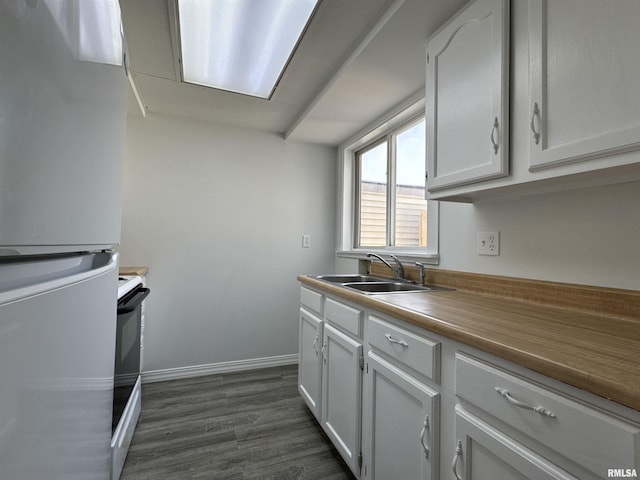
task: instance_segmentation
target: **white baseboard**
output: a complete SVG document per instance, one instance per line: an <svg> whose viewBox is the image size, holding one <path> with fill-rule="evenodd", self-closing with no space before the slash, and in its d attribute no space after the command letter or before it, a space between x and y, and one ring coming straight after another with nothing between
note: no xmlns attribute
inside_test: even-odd
<svg viewBox="0 0 640 480"><path fill-rule="evenodd" d="M279 366L299 363L299 354L291 354L277 356L217 363L149 371L141 373L142 383L150 383L187 378L209 375L224 373L237 372Z"/></svg>

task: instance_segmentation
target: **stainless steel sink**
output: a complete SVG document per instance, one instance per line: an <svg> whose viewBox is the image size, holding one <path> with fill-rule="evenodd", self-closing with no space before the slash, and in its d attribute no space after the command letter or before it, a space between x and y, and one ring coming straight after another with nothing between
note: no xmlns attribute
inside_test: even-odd
<svg viewBox="0 0 640 480"><path fill-rule="evenodd" d="M313 278L329 282L338 284L344 287L369 295L389 293L415 292L436 291L442 291L453 290L449 288L428 285L425 286L398 279L371 276L366 274L330 274L324 275L313 276Z"/></svg>
<svg viewBox="0 0 640 480"><path fill-rule="evenodd" d="M367 294L395 293L402 292L427 291L432 290L432 288L410 283L395 281L379 281L375 282L356 282L344 283L343 286L349 288L354 289Z"/></svg>
<svg viewBox="0 0 640 480"><path fill-rule="evenodd" d="M315 276L314 278L327 281L333 283L339 283L368 282L384 282L384 279L364 274L333 274L331 275L323 275Z"/></svg>

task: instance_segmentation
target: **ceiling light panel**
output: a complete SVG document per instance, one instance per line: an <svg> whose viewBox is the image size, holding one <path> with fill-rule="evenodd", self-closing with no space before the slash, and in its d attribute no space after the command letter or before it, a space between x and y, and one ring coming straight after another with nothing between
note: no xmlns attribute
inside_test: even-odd
<svg viewBox="0 0 640 480"><path fill-rule="evenodd" d="M270 97L315 7L319 0L178 0L183 80L187 82L264 98Z"/></svg>

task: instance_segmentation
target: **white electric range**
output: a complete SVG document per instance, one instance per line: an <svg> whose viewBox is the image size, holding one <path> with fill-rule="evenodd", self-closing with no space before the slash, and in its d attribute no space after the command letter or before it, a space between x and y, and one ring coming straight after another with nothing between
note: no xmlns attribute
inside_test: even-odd
<svg viewBox="0 0 640 480"><path fill-rule="evenodd" d="M114 387L111 450L112 448L112 480L119 479L140 413L141 407L141 373L143 318L142 313L142 302L151 291L143 285L142 277L136 276L120 276L118 280L118 295L116 341L114 365Z"/></svg>

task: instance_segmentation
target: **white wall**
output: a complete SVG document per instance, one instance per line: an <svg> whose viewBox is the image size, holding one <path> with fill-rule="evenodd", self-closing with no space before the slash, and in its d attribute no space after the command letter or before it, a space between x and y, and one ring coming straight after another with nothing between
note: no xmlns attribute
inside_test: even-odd
<svg viewBox="0 0 640 480"><path fill-rule="evenodd" d="M148 265L148 282L153 291L148 303L148 320L145 335L145 371L225 362L297 353L298 274L358 270L357 260L335 259L336 150L324 147L287 142L272 134L152 115L144 119L130 116L128 125L121 265ZM469 205L442 202L440 213L440 267L445 269L632 289L640 289L640 183L630 183ZM476 231L500 230L502 250L497 258L476 255ZM301 249L301 234L312 234L312 249Z"/></svg>
<svg viewBox="0 0 640 480"><path fill-rule="evenodd" d="M640 182L573 190L528 197L475 204L440 203L440 268L451 270L629 289L640 290ZM476 255L476 236L478 231L500 231L500 255L495 257ZM337 259L336 268L340 272L357 271L357 260Z"/></svg>
<svg viewBox="0 0 640 480"><path fill-rule="evenodd" d="M150 114L146 119L132 117L128 118L121 253L121 265L145 265L149 267L148 283L152 291L148 301L145 337L144 371L148 371L298 353L298 324L299 290L296 275L301 273L330 272L334 269L336 149L300 143L286 142L276 135ZM311 234L311 249L300 248L302 233Z"/></svg>
<svg viewBox="0 0 640 480"><path fill-rule="evenodd" d="M640 182L583 189L475 205L441 203L440 218L440 267L446 269L620 288L640 290ZM480 256L476 253L476 232L500 230L500 255L496 257Z"/></svg>

